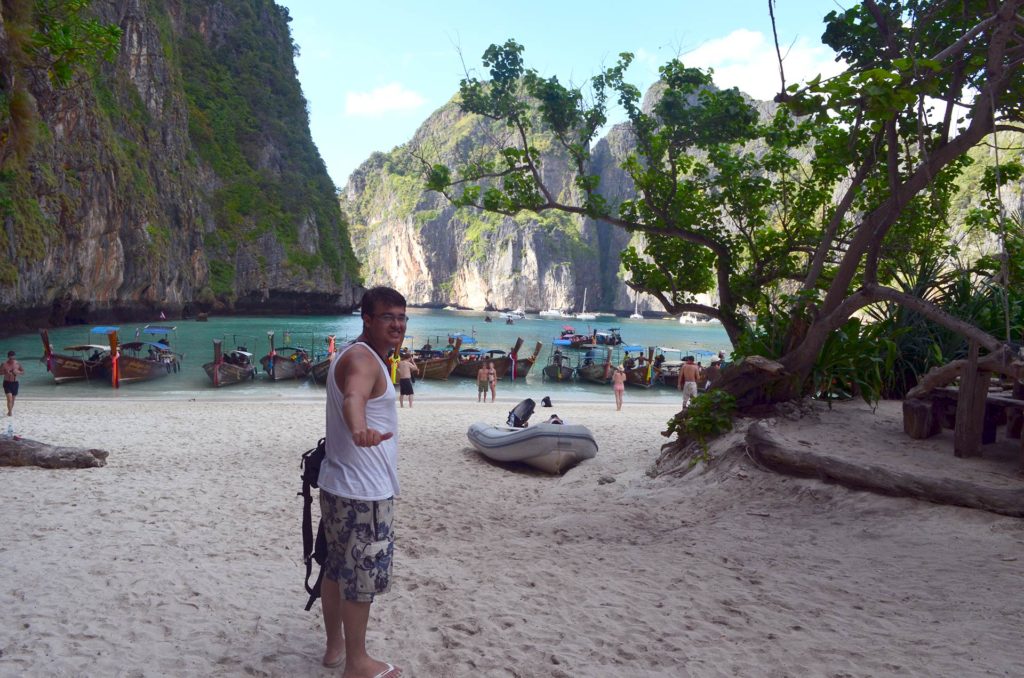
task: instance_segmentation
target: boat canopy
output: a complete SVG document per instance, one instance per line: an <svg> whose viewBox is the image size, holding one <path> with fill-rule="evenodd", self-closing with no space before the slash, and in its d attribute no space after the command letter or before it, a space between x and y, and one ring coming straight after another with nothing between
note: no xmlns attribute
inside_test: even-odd
<svg viewBox="0 0 1024 678"><path fill-rule="evenodd" d="M168 351L168 346L165 344L157 342L137 341L138 340L129 342L123 344L121 348L128 350L138 350L145 346L149 346L164 352Z"/></svg>
<svg viewBox="0 0 1024 678"><path fill-rule="evenodd" d="M110 347L102 345L90 344L83 344L81 345L67 346L62 350L73 351L91 351L96 350L105 351L109 351Z"/></svg>
<svg viewBox="0 0 1024 678"><path fill-rule="evenodd" d="M177 328L170 326L155 326L147 325L142 329L142 333L153 335L168 335L174 332Z"/></svg>
<svg viewBox="0 0 1024 678"><path fill-rule="evenodd" d="M455 333L448 336L449 340L453 342L457 339L461 339L463 345L469 345L476 344L477 340L473 337L469 335L462 333Z"/></svg>
<svg viewBox="0 0 1024 678"><path fill-rule="evenodd" d="M120 328L116 326L97 326L90 330L91 333L104 334L109 334L115 332L119 332Z"/></svg>
<svg viewBox="0 0 1024 678"><path fill-rule="evenodd" d="M556 339L552 340L553 345L562 346L571 346L572 342L567 339Z"/></svg>
<svg viewBox="0 0 1024 678"><path fill-rule="evenodd" d="M640 351L640 352L644 351L644 347L639 345L621 345L617 347L617 348L624 352L633 352Z"/></svg>

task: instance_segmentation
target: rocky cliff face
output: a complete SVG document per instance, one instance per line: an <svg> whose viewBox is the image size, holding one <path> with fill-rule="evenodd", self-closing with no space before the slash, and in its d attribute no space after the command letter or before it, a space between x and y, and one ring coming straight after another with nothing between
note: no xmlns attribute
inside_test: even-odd
<svg viewBox="0 0 1024 678"><path fill-rule="evenodd" d="M364 266L368 284L392 284L407 295L411 303L433 305L453 304L480 309L516 308L580 310L586 290L588 310L633 307L618 276L618 254L630 239L627 233L606 224L551 212L504 217L465 209L455 211L441 195L423 192L418 156L435 154L444 160L465 160L488 145L488 140L503 131L461 112L451 101L426 120L411 141L388 154L375 154L352 175L341 200L352 227L353 245ZM629 192L628 180L617 165L626 154L628 130L618 129L601 142L595 155L603 185L624 196ZM546 183L558 194L573 191L565 158L550 149L542 157Z"/></svg>
<svg viewBox="0 0 1024 678"><path fill-rule="evenodd" d="M358 269L326 170L309 136L307 113L295 73L287 12L269 0L112 0L95 4L101 20L123 29L115 62L102 64L93 75L82 72L66 87L55 87L38 63L28 61L15 36L34 28L26 17L0 16L0 146L18 140L18 125L29 119L39 129L29 149L0 148L0 249L8 259L0 274L0 323L7 331L44 325L194 312L201 310L286 312L295 310L348 311L358 299Z"/></svg>

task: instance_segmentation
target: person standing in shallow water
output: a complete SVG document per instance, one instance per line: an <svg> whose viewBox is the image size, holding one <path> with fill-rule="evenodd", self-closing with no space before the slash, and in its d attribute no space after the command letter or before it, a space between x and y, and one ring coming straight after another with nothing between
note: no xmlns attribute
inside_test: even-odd
<svg viewBox="0 0 1024 678"><path fill-rule="evenodd" d="M624 369L621 367L616 367L612 375L611 381L614 393L616 405L616 410L620 411L623 403L624 387L626 380L626 375Z"/></svg>
<svg viewBox="0 0 1024 678"><path fill-rule="evenodd" d="M14 404L19 391L19 384L18 377L24 374L24 370L20 363L15 359L16 354L15 351L9 351L7 355L7 360L0 365L3 375L3 389L6 397L7 411L7 416L12 416Z"/></svg>
<svg viewBox="0 0 1024 678"><path fill-rule="evenodd" d="M326 430L326 454L319 474L320 504L327 544L321 602L326 634L326 649L321 663L328 668L344 667L345 678L398 678L403 672L389 663L371 657L366 650L366 633L371 605L376 595L390 591L394 545L393 521L394 499L400 493L397 474L398 420L394 385L385 360L404 340L407 322L405 297L393 289L378 286L364 293L361 304L363 331L355 341L342 349L331 365L327 381Z"/></svg>

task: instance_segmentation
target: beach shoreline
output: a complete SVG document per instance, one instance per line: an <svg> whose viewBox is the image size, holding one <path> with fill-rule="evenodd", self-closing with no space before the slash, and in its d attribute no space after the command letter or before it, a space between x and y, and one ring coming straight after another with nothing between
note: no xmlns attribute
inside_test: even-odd
<svg viewBox="0 0 1024 678"><path fill-rule="evenodd" d="M617 413L610 393L606 401L560 403L536 410L535 419L549 412L591 428L600 447L597 457L558 477L486 461L469 446L464 432L473 421L502 422L513 399L467 407L465 399L423 400L399 412L401 449L394 590L374 604L368 639L371 652L404 667L408 676L525 676L912 675L916 676L1011 675L1019 662L1016 636L1024 610L1017 592L1024 553L1024 521L979 511L880 496L761 471L738 451L709 473L657 478L646 475L667 439L659 435L678 403L629 403ZM323 644L319 605L305 613L300 539L299 456L323 434L324 410L320 400L208 401L107 398L83 400L20 397L13 421L19 435L55 444L97 447L110 451L107 467L79 470L0 468L0 497L6 516L0 531L0 609L0 676L124 675L131 676L341 675L318 666ZM855 428L863 409L838 412ZM811 443L840 447L825 430Z"/></svg>

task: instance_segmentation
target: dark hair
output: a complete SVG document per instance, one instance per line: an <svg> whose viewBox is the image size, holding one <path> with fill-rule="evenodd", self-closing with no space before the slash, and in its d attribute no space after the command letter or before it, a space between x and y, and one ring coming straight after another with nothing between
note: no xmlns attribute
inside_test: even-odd
<svg viewBox="0 0 1024 678"><path fill-rule="evenodd" d="M7 357L12 357L16 355L15 351L11 350L12 351L8 351Z"/></svg>
<svg viewBox="0 0 1024 678"><path fill-rule="evenodd" d="M406 307L407 303L405 297L397 291L391 288L383 286L378 286L365 291L360 302L361 314L372 316L378 307L393 307L397 306Z"/></svg>

